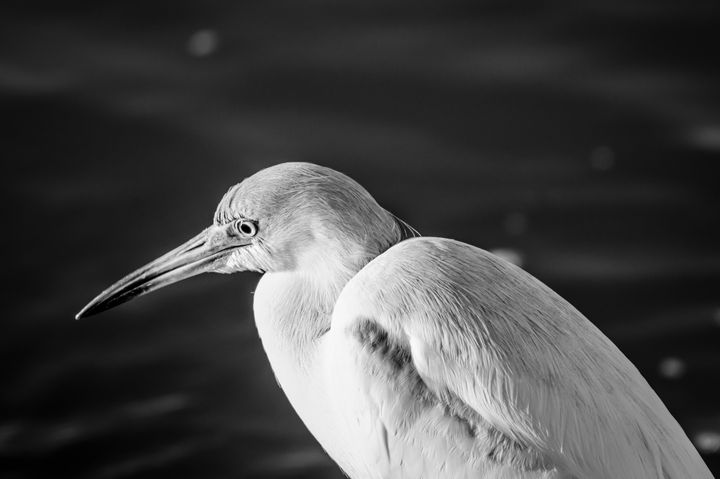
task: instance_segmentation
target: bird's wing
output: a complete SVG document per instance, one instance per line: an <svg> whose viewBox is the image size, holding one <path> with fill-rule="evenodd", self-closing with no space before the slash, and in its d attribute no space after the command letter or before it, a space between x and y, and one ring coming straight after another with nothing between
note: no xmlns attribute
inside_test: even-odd
<svg viewBox="0 0 720 479"><path fill-rule="evenodd" d="M359 448L371 448L360 456L375 458L370 470L385 469L391 477L461 477L479 472L490 477L536 477L666 479L713 477L676 421L630 361L603 334L565 300L523 270L478 248L447 239L419 238L401 242L371 262L347 284L336 304L329 339L328 381L333 382L337 417L344 421ZM426 472L416 476L406 472L414 467Z"/></svg>

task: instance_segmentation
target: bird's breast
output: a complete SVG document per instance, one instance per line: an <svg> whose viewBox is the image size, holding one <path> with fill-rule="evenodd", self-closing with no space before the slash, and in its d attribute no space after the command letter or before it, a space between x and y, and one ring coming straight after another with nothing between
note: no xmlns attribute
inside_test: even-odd
<svg viewBox="0 0 720 479"><path fill-rule="evenodd" d="M303 280L292 273L273 273L262 276L254 295L254 313L256 326L266 354L278 382L296 412L310 431L325 449L332 454L333 445L340 432L333 425L321 367L321 339L307 335L307 330L318 326L320 310L311 308L312 301L308 297L308 289Z"/></svg>

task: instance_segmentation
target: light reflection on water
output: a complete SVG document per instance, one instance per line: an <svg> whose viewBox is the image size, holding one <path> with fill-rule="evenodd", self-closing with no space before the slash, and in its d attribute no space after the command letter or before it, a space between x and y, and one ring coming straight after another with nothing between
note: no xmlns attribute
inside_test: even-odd
<svg viewBox="0 0 720 479"><path fill-rule="evenodd" d="M717 12L676 2L648 5L587 1L573 7L481 6L450 1L443 7L421 3L385 5L272 2L205 6L180 3L172 15L152 4L40 12L6 4L2 32L14 47L0 51L0 98L6 118L3 139L11 236L4 239L12 252L5 272L12 284L0 340L4 389L0 398L0 460L2 477L343 477L301 425L283 397L264 358L250 315L255 276L194 279L85 322L71 320L81 305L113 281L208 224L216 202L231 184L271 163L298 159L322 163L346 172L366 186L380 202L428 235L448 236L507 253L568 298L613 339L640 368L694 440L717 475L720 467L715 440L720 427L716 378L720 364L717 291L720 284L720 229L717 188L718 72L704 42L719 27Z"/></svg>

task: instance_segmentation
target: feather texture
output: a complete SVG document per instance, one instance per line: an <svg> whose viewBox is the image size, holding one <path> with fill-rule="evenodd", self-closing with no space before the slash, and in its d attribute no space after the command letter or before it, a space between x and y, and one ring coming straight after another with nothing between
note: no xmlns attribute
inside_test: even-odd
<svg viewBox="0 0 720 479"><path fill-rule="evenodd" d="M335 394L335 416L358 443L373 449L346 461L363 457L364 465L344 464L353 477L635 478L649 479L709 478L713 477L676 421L630 361L591 323L571 305L531 275L486 251L455 241L436 238L417 238L399 243L369 263L344 288L337 302L326 341L328 390ZM412 473L421 463L423 474ZM377 464L368 463L367 458L377 458Z"/></svg>

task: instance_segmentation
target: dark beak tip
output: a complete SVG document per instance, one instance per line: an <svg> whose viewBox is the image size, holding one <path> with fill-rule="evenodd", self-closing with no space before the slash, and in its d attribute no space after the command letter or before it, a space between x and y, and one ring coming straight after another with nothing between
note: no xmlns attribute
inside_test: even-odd
<svg viewBox="0 0 720 479"><path fill-rule="evenodd" d="M113 307L115 304L111 302L105 301L101 301L93 300L82 308L75 316L75 320L85 319L85 318L96 315Z"/></svg>
<svg viewBox="0 0 720 479"><path fill-rule="evenodd" d="M75 315L75 320L78 320L83 319L94 314L93 309L91 305L88 305L84 307Z"/></svg>
<svg viewBox="0 0 720 479"><path fill-rule="evenodd" d="M86 318L94 314L86 309L87 308L84 308L80 311L74 316L75 320L85 319Z"/></svg>

